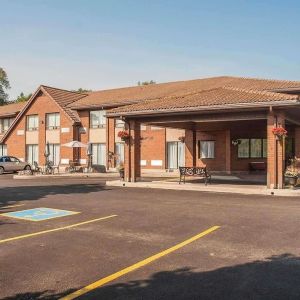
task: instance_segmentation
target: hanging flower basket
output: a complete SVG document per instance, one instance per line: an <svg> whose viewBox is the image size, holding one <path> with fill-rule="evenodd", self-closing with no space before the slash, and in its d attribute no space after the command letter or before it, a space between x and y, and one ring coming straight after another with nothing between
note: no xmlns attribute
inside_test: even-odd
<svg viewBox="0 0 300 300"><path fill-rule="evenodd" d="M130 137L128 132L126 131L119 131L118 133L118 137L121 138L122 141L128 141Z"/></svg>
<svg viewBox="0 0 300 300"><path fill-rule="evenodd" d="M181 136L177 139L182 143L186 142L185 141L185 137L183 136Z"/></svg>
<svg viewBox="0 0 300 300"><path fill-rule="evenodd" d="M277 140L281 140L281 139L286 137L287 135L287 130L280 126L281 127L275 127L272 129L272 133L275 135Z"/></svg>

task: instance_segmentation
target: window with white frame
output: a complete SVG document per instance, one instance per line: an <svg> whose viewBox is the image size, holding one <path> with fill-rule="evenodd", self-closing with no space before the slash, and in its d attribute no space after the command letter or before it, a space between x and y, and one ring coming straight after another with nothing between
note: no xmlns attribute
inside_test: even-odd
<svg viewBox="0 0 300 300"><path fill-rule="evenodd" d="M238 158L266 158L267 156L267 141L266 139L256 138L252 138L250 139L239 139L238 148Z"/></svg>
<svg viewBox="0 0 300 300"><path fill-rule="evenodd" d="M94 143L96 144L92 144L92 164L95 165L101 165L106 166L106 144L102 143Z"/></svg>
<svg viewBox="0 0 300 300"><path fill-rule="evenodd" d="M5 133L9 128L13 122L14 120L14 118L3 118L5 119L0 119L0 133Z"/></svg>
<svg viewBox="0 0 300 300"><path fill-rule="evenodd" d="M38 164L38 145L36 144L28 144L26 147L26 161L32 165L34 165L34 162L37 162Z"/></svg>
<svg viewBox="0 0 300 300"><path fill-rule="evenodd" d="M215 158L215 141L198 141L199 154L199 158L204 159L211 159Z"/></svg>
<svg viewBox="0 0 300 300"><path fill-rule="evenodd" d="M60 163L60 144L49 144L49 149L50 149L49 153L50 153L48 160L49 158L49 161L53 162L54 166L58 166Z"/></svg>
<svg viewBox="0 0 300 300"><path fill-rule="evenodd" d="M7 154L7 145L4 144L0 144L0 156L6 156Z"/></svg>
<svg viewBox="0 0 300 300"><path fill-rule="evenodd" d="M27 124L27 131L34 131L38 130L39 126L39 120L38 115L28 115L27 118L26 122Z"/></svg>
<svg viewBox="0 0 300 300"><path fill-rule="evenodd" d="M52 130L59 129L60 127L60 113L50 113L46 114L46 127L48 130Z"/></svg>
<svg viewBox="0 0 300 300"><path fill-rule="evenodd" d="M106 123L106 119L105 114L106 116L106 111L104 110L100 110L98 111L91 111L90 114L90 127L93 128L100 128L105 127Z"/></svg>
<svg viewBox="0 0 300 300"><path fill-rule="evenodd" d="M116 143L115 146L116 160L116 164L119 165L123 163L124 163L124 152L125 146L124 148L124 143Z"/></svg>
<svg viewBox="0 0 300 300"><path fill-rule="evenodd" d="M120 119L116 119L115 123L115 127L120 128L124 128L125 124L125 122L124 121Z"/></svg>

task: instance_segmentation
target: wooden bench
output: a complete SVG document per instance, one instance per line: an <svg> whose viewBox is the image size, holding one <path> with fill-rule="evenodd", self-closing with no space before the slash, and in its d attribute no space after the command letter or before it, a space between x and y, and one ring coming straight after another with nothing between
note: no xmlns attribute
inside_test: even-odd
<svg viewBox="0 0 300 300"><path fill-rule="evenodd" d="M179 184L183 181L184 184L185 182L185 177L188 176L197 176L205 179L205 185L207 185L207 182L211 183L211 176L207 171L206 167L179 167L180 176L179 183Z"/></svg>

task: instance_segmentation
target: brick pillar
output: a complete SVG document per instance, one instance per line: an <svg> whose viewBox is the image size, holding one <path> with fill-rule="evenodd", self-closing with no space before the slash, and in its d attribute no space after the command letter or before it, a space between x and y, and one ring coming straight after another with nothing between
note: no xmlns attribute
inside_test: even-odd
<svg viewBox="0 0 300 300"><path fill-rule="evenodd" d="M196 132L192 130L185 130L185 165L188 166L196 166Z"/></svg>
<svg viewBox="0 0 300 300"><path fill-rule="evenodd" d="M229 174L231 173L231 133L229 128L225 133L226 137L225 154L225 165L226 173Z"/></svg>
<svg viewBox="0 0 300 300"><path fill-rule="evenodd" d="M110 162L109 159L109 154L108 156L109 151L113 153L115 153L115 120L111 118L108 118L107 120L106 133L106 138L107 156L107 169L109 169L111 167L115 167L115 161L113 158Z"/></svg>
<svg viewBox="0 0 300 300"><path fill-rule="evenodd" d="M141 159L140 150L140 138L141 134L140 129L140 123L135 121L129 121L129 123L126 123L125 129L129 132L130 138L125 144L125 163L124 161L125 167L125 181L130 182L135 182L140 175L141 177L140 157Z"/></svg>
<svg viewBox="0 0 300 300"><path fill-rule="evenodd" d="M295 127L295 156L298 158L300 158L300 127Z"/></svg>
<svg viewBox="0 0 300 300"><path fill-rule="evenodd" d="M284 186L284 179L283 175L285 167L285 162L284 164L285 156L285 143L284 139L280 141L276 140L276 138L272 132L273 127L281 125L283 128L285 125L285 119L283 114L279 114L275 115L273 112L269 114L267 120L267 187L272 189L273 188L277 188L282 189Z"/></svg>

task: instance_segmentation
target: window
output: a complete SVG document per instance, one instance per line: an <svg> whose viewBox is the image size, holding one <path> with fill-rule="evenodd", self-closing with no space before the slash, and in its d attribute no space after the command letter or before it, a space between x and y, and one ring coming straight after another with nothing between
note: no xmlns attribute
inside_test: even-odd
<svg viewBox="0 0 300 300"><path fill-rule="evenodd" d="M92 164L95 165L102 165L106 166L106 145L104 144L92 144Z"/></svg>
<svg viewBox="0 0 300 300"><path fill-rule="evenodd" d="M254 138L252 139L239 139L238 150L238 158L266 158L267 156L267 141L268 140L259 138Z"/></svg>
<svg viewBox="0 0 300 300"><path fill-rule="evenodd" d="M50 152L49 150L50 154L49 157L49 161L53 162L54 166L58 166L60 163L60 145L58 144L49 144Z"/></svg>
<svg viewBox="0 0 300 300"><path fill-rule="evenodd" d="M124 143L116 143L115 146L116 160L116 164L119 165L122 163L124 163Z"/></svg>
<svg viewBox="0 0 300 300"><path fill-rule="evenodd" d="M167 142L167 161L168 169L176 169L180 167L185 165L185 144L181 142Z"/></svg>
<svg viewBox="0 0 300 300"><path fill-rule="evenodd" d="M106 123L106 116L105 118L106 111L102 110L98 111L91 111L90 114L90 127L93 128L100 128L105 127Z"/></svg>
<svg viewBox="0 0 300 300"><path fill-rule="evenodd" d="M19 163L20 161L18 158L14 157L10 157L10 161L15 163Z"/></svg>
<svg viewBox="0 0 300 300"><path fill-rule="evenodd" d="M0 122L0 133L5 133L9 128L14 120L14 118L4 118L6 119L1 119Z"/></svg>
<svg viewBox="0 0 300 300"><path fill-rule="evenodd" d="M58 113L48 113L50 114L46 114L46 128L49 130L59 129L60 127L60 114Z"/></svg>
<svg viewBox="0 0 300 300"><path fill-rule="evenodd" d="M0 145L0 156L6 156L7 154L7 145L1 144Z"/></svg>
<svg viewBox="0 0 300 300"><path fill-rule="evenodd" d="M27 131L34 131L38 130L39 126L38 115L30 115L28 116L27 117Z"/></svg>
<svg viewBox="0 0 300 300"><path fill-rule="evenodd" d="M120 128L124 128L125 124L125 122L123 120L117 119L116 118L115 127Z"/></svg>
<svg viewBox="0 0 300 300"><path fill-rule="evenodd" d="M211 159L215 158L215 141L199 141L198 144L198 148L200 149L199 154L199 158L204 159Z"/></svg>
<svg viewBox="0 0 300 300"><path fill-rule="evenodd" d="M38 162L38 145L34 144L30 144L32 145L27 145L26 148L26 161L32 165L33 165L35 161Z"/></svg>

